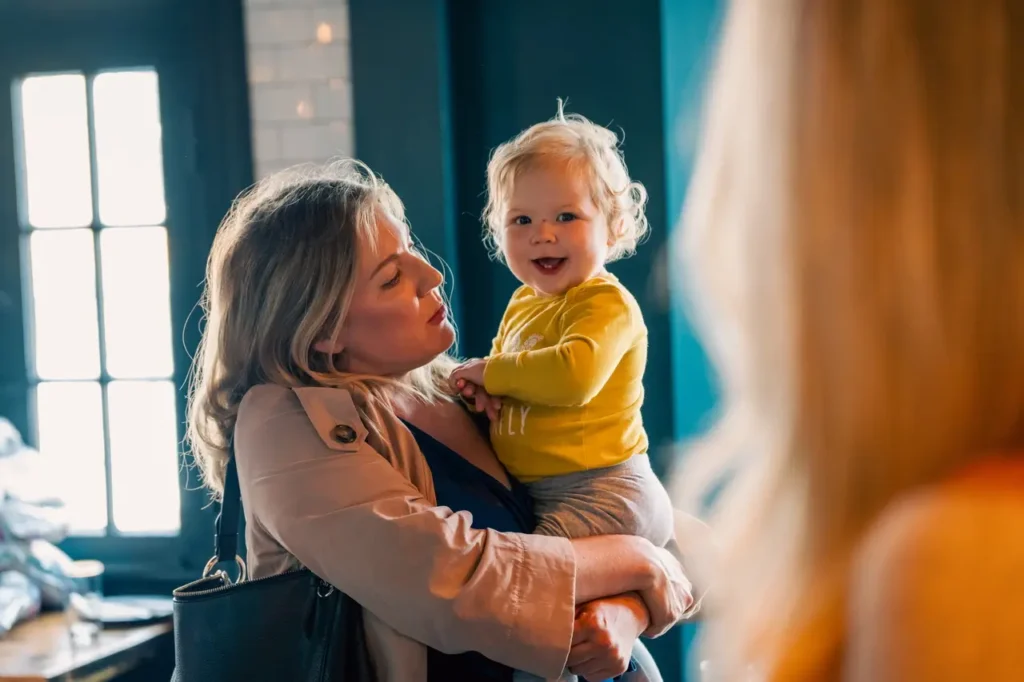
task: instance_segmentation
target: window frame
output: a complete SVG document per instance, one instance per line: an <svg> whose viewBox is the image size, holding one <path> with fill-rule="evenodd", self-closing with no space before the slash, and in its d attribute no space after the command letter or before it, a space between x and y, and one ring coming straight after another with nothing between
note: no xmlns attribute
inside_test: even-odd
<svg viewBox="0 0 1024 682"><path fill-rule="evenodd" d="M151 67L157 70L160 92L171 287L171 308L179 438L183 439L188 370L200 336L200 316L197 309L208 251L217 226L236 194L251 183L253 179L242 2L238 0L104 0L82 5L81 0L13 0L0 10L0 164L0 349L0 414L10 419L31 445L35 443L31 369L26 330L32 314L25 301L26 251L20 242L27 237L18 213L19 174L14 166L20 150L15 141L12 81L25 75L74 71L88 75L110 70ZM214 508L190 460L178 469L182 519L178 536L107 535L70 537L59 545L71 556L95 558L106 563L108 580L152 580L179 583L196 578L212 552Z"/></svg>

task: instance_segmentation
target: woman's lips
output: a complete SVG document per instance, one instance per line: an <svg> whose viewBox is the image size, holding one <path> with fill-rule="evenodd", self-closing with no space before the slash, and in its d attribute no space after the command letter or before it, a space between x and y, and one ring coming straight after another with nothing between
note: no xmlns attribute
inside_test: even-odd
<svg viewBox="0 0 1024 682"><path fill-rule="evenodd" d="M441 324L446 318L447 308L443 304L428 321L428 324L435 325L435 326Z"/></svg>

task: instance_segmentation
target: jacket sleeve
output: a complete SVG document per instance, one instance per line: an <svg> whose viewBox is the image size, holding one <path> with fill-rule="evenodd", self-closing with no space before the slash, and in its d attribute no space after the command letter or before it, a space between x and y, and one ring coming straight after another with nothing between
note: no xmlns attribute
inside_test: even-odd
<svg viewBox="0 0 1024 682"><path fill-rule="evenodd" d="M432 505L404 475L367 443L367 433L348 391L321 389L316 400L300 401L292 391L276 387L257 387L243 400L236 429L236 455L242 490L251 515L299 562L344 592L397 631L443 652L477 651L495 661L545 677L557 677L564 667L570 646L574 614L575 556L567 539L472 529L470 514Z"/></svg>

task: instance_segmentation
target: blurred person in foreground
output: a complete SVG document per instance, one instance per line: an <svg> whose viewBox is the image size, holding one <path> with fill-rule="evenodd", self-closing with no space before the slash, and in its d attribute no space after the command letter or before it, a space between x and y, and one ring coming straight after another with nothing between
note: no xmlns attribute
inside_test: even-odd
<svg viewBox="0 0 1024 682"><path fill-rule="evenodd" d="M720 542L716 587L704 603L707 623L702 654L712 680L911 682L1024 680L1024 4L1016 0L735 0L728 9L703 144L689 198L681 247L695 315L722 382L723 408L719 422L689 456L675 494L684 497L728 476L713 518Z"/></svg>

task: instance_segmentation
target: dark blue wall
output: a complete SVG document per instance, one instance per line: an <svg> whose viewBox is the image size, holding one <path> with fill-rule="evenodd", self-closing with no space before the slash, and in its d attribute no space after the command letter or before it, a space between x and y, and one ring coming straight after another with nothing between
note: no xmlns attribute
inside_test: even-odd
<svg viewBox="0 0 1024 682"><path fill-rule="evenodd" d="M670 461L664 447L695 432L714 403L704 356L655 271L672 273L667 247L685 195L700 97L719 0L515 0L350 0L356 153L392 184L404 201L416 235L454 270L452 292L460 334L460 351L468 356L485 354L516 281L503 265L489 260L481 239L480 213L485 201L485 170L490 150L527 126L555 115L557 97L568 99L568 109L625 133L624 153L632 176L645 184L651 197L648 213L653 232L636 256L611 267L640 300L651 337L644 415L657 470L664 472ZM652 644L667 680L682 680L682 636L678 632Z"/></svg>

